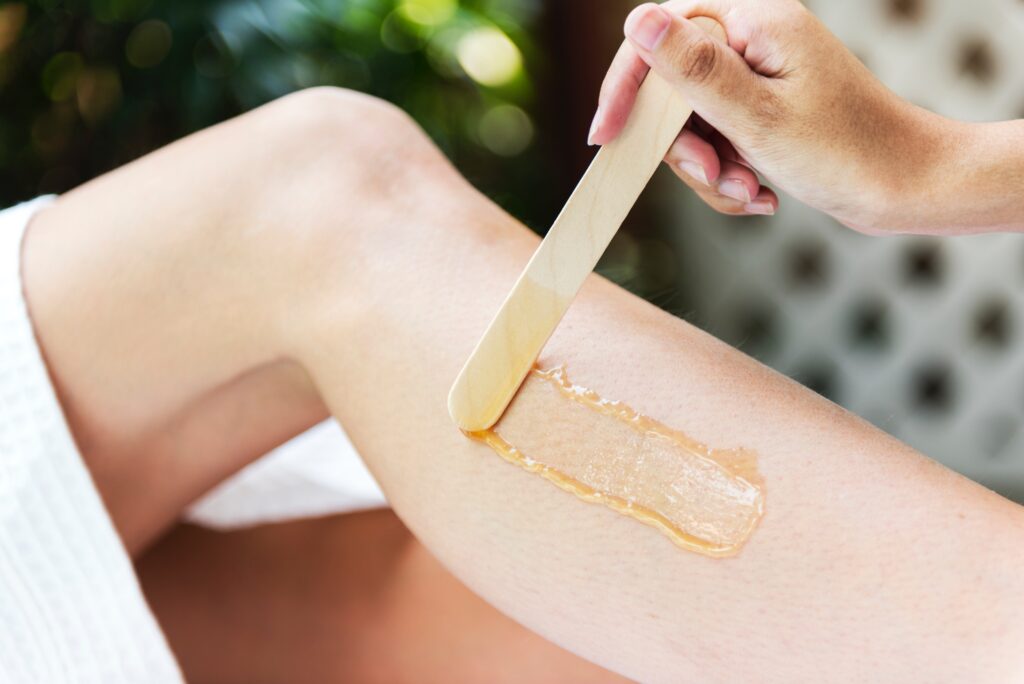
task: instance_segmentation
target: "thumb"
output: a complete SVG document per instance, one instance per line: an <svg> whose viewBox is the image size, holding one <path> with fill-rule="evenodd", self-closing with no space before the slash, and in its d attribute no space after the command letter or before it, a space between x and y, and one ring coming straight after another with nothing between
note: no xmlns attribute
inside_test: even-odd
<svg viewBox="0 0 1024 684"><path fill-rule="evenodd" d="M714 38L696 23L673 14L657 4L648 3L633 10L625 22L625 35L643 59L661 76L681 89L691 103L700 111L736 113L745 109L745 104L757 102L758 92L763 86L743 58L725 43Z"/></svg>

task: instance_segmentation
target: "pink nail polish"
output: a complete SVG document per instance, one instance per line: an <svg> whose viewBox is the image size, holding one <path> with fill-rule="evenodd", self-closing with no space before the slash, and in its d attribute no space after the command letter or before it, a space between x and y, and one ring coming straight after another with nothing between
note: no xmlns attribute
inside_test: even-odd
<svg viewBox="0 0 1024 684"><path fill-rule="evenodd" d="M640 47L649 51L654 50L667 32L671 22L671 17L666 11L657 5L650 4L637 7L628 17L625 24L625 34Z"/></svg>

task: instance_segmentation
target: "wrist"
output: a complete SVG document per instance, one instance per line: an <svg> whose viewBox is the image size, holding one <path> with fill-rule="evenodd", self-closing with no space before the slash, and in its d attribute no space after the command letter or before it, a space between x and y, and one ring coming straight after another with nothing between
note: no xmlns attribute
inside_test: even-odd
<svg viewBox="0 0 1024 684"><path fill-rule="evenodd" d="M934 232L932 228L950 200L946 191L949 187L950 167L954 165L966 125L944 118L913 105L886 91L886 97L875 101L864 118L872 124L855 131L856 139L860 141L841 168L838 182L833 181L833 186L846 188L835 206L829 207L827 201L823 208L840 222L860 232L875 235Z"/></svg>
<svg viewBox="0 0 1024 684"><path fill-rule="evenodd" d="M938 115L907 103L900 103L906 105L897 120L895 139L901 142L884 151L886 173L882 176L873 193L879 209L875 213L875 224L868 226L869 232L881 234L931 234L944 232L951 211L957 211L956 180L963 170L963 150L970 148L971 126Z"/></svg>

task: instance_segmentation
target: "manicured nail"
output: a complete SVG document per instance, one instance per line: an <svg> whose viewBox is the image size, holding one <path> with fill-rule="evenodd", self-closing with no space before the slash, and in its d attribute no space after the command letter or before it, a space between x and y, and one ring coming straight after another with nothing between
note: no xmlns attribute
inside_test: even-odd
<svg viewBox="0 0 1024 684"><path fill-rule="evenodd" d="M729 198L745 203L750 203L752 198L745 184L738 180L725 180L719 184L718 189L719 193Z"/></svg>
<svg viewBox="0 0 1024 684"><path fill-rule="evenodd" d="M682 171L703 185L709 185L706 173L703 167L699 163L688 161L681 161L678 165L681 171Z"/></svg>
<svg viewBox="0 0 1024 684"><path fill-rule="evenodd" d="M753 202L746 204L744 208L747 213L752 214L770 216L775 215L775 209L771 202L759 201L757 202Z"/></svg>
<svg viewBox="0 0 1024 684"><path fill-rule="evenodd" d="M601 126L601 110L599 107L596 112L589 131L588 138L588 145L592 146L595 145L594 138L599 131Z"/></svg>
<svg viewBox="0 0 1024 684"><path fill-rule="evenodd" d="M644 49L650 51L654 50L664 37L671 23L671 16L663 9L657 5L649 4L635 8L628 17L624 27L626 36Z"/></svg>

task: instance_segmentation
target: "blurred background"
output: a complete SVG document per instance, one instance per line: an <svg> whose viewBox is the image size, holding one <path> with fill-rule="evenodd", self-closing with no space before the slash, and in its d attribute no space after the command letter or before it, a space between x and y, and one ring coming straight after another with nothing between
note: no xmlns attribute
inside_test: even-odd
<svg viewBox="0 0 1024 684"><path fill-rule="evenodd" d="M349 87L391 100L413 115L470 181L541 234L550 224L594 153L584 144L602 75L621 38L621 22L634 2L627 0L53 0L0 2L0 205L64 191L175 139L295 90L320 84ZM781 213L770 219L724 219L700 207L664 169L630 217L598 269L608 277L835 400L928 454L1005 494L1024 502L1024 237L994 236L964 239L865 239L784 197ZM1024 119L1024 3L1019 0L815 0L808 4L884 82L903 96L942 114L970 120Z"/></svg>

